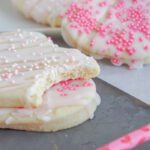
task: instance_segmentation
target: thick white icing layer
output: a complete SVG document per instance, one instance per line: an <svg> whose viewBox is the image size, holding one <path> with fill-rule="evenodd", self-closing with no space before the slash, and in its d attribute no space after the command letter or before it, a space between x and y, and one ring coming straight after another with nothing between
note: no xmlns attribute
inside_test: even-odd
<svg viewBox="0 0 150 150"><path fill-rule="evenodd" d="M91 80L87 80L77 79L75 80L69 80L61 82L51 87L44 93L43 97L43 101L42 105L37 108L0 108L0 117L1 117L0 121L5 121L6 124L19 123L21 123L23 116L23 120L28 120L32 119L32 121L37 119L46 122L51 120L52 119L52 115L51 115L55 109L64 107L69 106L82 106L86 108L90 118L92 119L93 115L95 115L91 111L90 105L93 100L98 106L100 103L100 98L96 93L96 88L95 83ZM3 116L7 116L5 117L3 119Z"/></svg>

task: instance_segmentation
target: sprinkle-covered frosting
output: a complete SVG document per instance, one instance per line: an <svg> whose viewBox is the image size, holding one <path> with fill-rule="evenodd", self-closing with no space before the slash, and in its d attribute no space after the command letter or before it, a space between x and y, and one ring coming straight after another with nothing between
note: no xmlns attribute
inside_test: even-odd
<svg viewBox="0 0 150 150"><path fill-rule="evenodd" d="M95 76L99 72L99 68L94 59L87 57L79 52L78 50L73 49L61 48L54 44L50 39L39 33L27 32L18 31L14 32L4 33L0 34L0 107L16 107L29 106L35 107L39 106L42 102L42 96L44 91L49 88L49 86L57 82L68 79L72 78L72 79L81 77L82 78L90 78Z"/></svg>
<svg viewBox="0 0 150 150"><path fill-rule="evenodd" d="M7 123L5 124L21 123L30 122L30 123L34 122L41 121L47 122L54 119L53 116L53 112L57 109L70 106L80 106L86 108L90 119L91 118L92 120L93 115L94 115L90 105L92 101L95 101L96 105L100 105L100 99L96 93L96 89L95 84L92 80L74 79L76 80L72 80L60 81L62 82L56 84L51 87L44 93L43 97L43 101L42 105L37 108L1 108L0 111L0 121Z"/></svg>
<svg viewBox="0 0 150 150"><path fill-rule="evenodd" d="M130 68L141 68L143 64L147 64L150 63L150 8L149 10L150 4L149 0L89 0L81 0L81 3L73 3L66 13L63 20L63 26L62 33L66 41L72 46L76 46L82 50L86 53L93 55L98 58L110 58L112 63L116 65L120 65L124 63L129 65ZM76 44L68 38L66 38L70 36L74 40Z"/></svg>

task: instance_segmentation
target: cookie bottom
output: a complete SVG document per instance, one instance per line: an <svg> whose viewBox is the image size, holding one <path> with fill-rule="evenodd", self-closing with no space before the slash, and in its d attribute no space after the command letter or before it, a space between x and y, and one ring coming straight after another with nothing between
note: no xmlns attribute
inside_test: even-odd
<svg viewBox="0 0 150 150"><path fill-rule="evenodd" d="M93 99L88 105L88 110L86 107L82 106L68 106L55 109L55 110L53 113L53 115L52 120L48 121L49 122L40 121L37 123L32 123L30 122L26 123L22 123L6 124L2 122L0 124L0 128L7 129L12 129L29 131L44 132L52 132L56 131L73 127L78 125L84 122L90 118L94 117L92 116L90 116L89 113L90 111L90 114L94 114L95 111L97 107L97 104L95 99Z"/></svg>

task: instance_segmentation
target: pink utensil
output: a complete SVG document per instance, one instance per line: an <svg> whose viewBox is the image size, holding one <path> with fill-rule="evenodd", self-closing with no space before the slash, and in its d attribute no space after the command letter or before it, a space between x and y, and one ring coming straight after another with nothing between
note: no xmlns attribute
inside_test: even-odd
<svg viewBox="0 0 150 150"><path fill-rule="evenodd" d="M150 140L150 123L138 129L123 136L113 141L112 142L101 147L96 149L97 150L130 150L136 147L141 144L145 143L145 142Z"/></svg>

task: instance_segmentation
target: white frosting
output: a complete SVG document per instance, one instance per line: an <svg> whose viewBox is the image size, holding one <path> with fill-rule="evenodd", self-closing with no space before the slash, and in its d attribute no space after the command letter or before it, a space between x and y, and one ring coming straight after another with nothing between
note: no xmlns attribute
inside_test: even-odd
<svg viewBox="0 0 150 150"><path fill-rule="evenodd" d="M80 105L81 103L85 105L90 102L86 99L92 100L91 99L95 98L96 90L95 83L90 80L89 82L85 80L70 80L72 81L62 82L62 83L55 86L47 90L49 91L45 93L43 98L48 100L48 107L53 108L60 107L68 105ZM86 84L91 84L88 86L86 86ZM64 86L61 85L65 84L64 85ZM66 84L68 85L65 85Z"/></svg>
<svg viewBox="0 0 150 150"><path fill-rule="evenodd" d="M98 73L99 68L95 60L92 58L87 57L79 52L78 50L73 49L61 48L56 45L49 39L43 35L39 33L25 32L19 31L17 32L4 33L0 34L0 107L8 107L37 106L42 103L42 98L43 92L53 84L60 81L68 79L68 74L71 73L73 78L85 77L84 76L81 71L85 69L93 72Z"/></svg>
<svg viewBox="0 0 150 150"><path fill-rule="evenodd" d="M18 5L15 3L22 3L23 6L21 10L26 17L31 18L40 23L49 24L53 26L54 26L56 21L57 17L61 17L64 13L67 8L68 8L70 4L73 0L12 0L15 5Z"/></svg>
<svg viewBox="0 0 150 150"><path fill-rule="evenodd" d="M141 68L145 64L150 63L150 21L149 8L150 4L149 0L134 0L136 1L128 0L104 0L106 1L100 0L81 0L79 3L75 3L69 8L67 13L63 20L62 27L62 34L65 40L72 46L74 46L80 49L84 52L97 57L95 58L110 58L113 64L117 65L126 64L131 68ZM75 42L71 41L70 39L74 40ZM87 16L83 14L88 14ZM117 50L120 48L122 50Z"/></svg>
<svg viewBox="0 0 150 150"><path fill-rule="evenodd" d="M91 80L85 80L78 79L74 80L70 80L62 82L51 87L44 93L43 97L43 101L42 105L37 108L33 109L29 108L23 108L19 109L15 108L1 108L0 111L0 117L4 116L8 116L9 117L4 117L3 120L7 124L11 124L15 122L20 123L23 117L23 120L27 119L27 120L32 118L33 120L36 119L46 122L50 121L52 118L51 112L52 114L55 109L70 106L82 106L86 108L90 118L92 119L94 114L93 115L93 110L91 113L91 101L95 101L98 106L100 103L100 97L96 94L96 90L95 83Z"/></svg>

